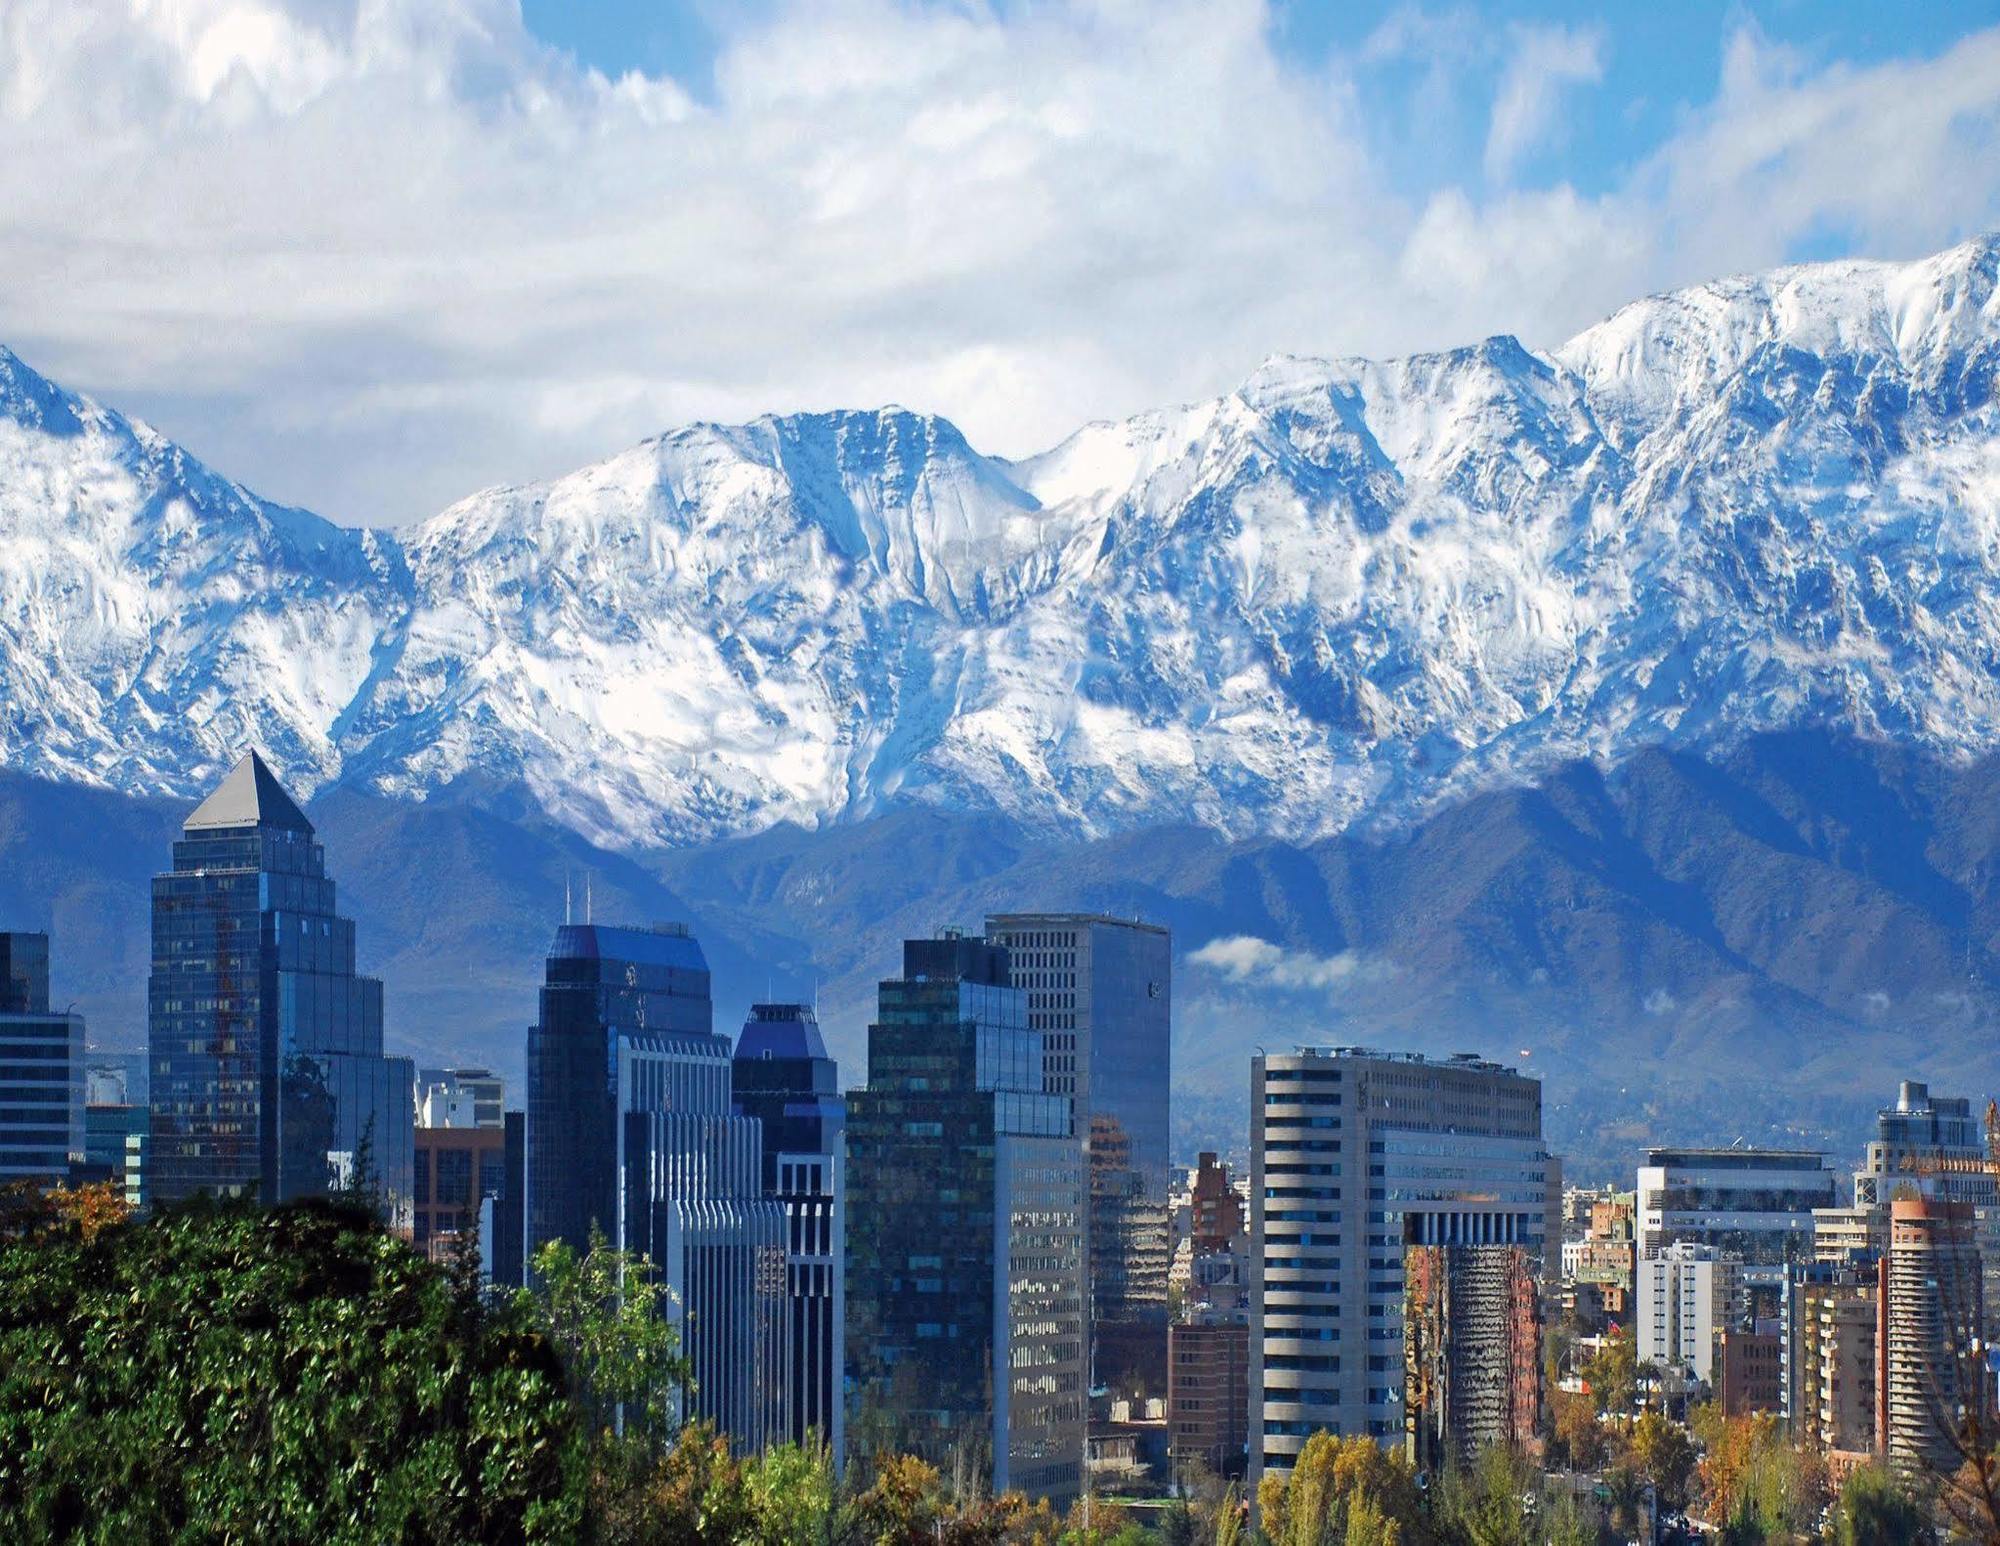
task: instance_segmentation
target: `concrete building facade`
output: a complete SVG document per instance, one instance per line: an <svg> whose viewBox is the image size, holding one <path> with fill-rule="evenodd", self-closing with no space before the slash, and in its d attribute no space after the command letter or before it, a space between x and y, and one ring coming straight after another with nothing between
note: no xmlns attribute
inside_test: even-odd
<svg viewBox="0 0 2000 1546"><path fill-rule="evenodd" d="M1553 1269L1559 1256L1561 1189L1559 1167L1542 1143L1540 1082L1468 1054L1443 1060L1357 1048L1303 1048L1288 1054L1259 1054L1252 1063L1251 1322L1263 1335L1251 1367L1251 1474L1290 1470L1307 1438L1318 1430L1368 1435L1387 1445L1406 1441L1404 1329L1405 1230L1421 1219L1443 1239L1516 1243L1542 1273Z"/></svg>

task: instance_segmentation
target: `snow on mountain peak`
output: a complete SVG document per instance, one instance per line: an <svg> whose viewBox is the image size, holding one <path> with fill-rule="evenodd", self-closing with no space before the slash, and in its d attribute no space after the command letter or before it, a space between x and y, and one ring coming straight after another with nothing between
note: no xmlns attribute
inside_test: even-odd
<svg viewBox="0 0 2000 1546"><path fill-rule="evenodd" d="M854 816L904 798L991 809L1070 831L1178 820L1295 836L1410 819L1436 801L1581 755L1613 760L1652 743L1712 748L1756 730L1820 721L1966 756L2000 744L2000 408L2000 242L1986 238L1921 261L1792 267L1638 301L1546 356L1508 338L1391 361L1275 356L1223 397L1085 427L1045 454L1010 463L980 455L947 420L895 408L689 425L548 483L490 489L451 506L402 543L265 504L136 424L52 385L0 350L0 761L57 777L189 794L248 743L266 746L304 790L342 778L419 799L469 776L523 783L555 817L600 840L637 846Z"/></svg>

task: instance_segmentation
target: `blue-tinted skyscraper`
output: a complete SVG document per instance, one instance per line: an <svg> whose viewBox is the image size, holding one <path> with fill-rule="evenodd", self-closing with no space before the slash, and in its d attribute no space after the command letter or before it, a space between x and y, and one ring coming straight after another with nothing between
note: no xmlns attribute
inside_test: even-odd
<svg viewBox="0 0 2000 1546"><path fill-rule="evenodd" d="M44 933L0 933L0 1183L25 1179L48 1183L67 1180L72 1165L86 1158L84 1032L82 1017L49 1011L48 940Z"/></svg>
<svg viewBox="0 0 2000 1546"><path fill-rule="evenodd" d="M1077 1128L1085 1146L1089 1177L1088 1241L1091 1368L1095 1384L1114 1396L1166 1397L1167 1389L1171 1047L1171 936L1166 929L1134 920L1087 914L1021 913L988 918L988 937L1008 947L1012 981L1027 993L1029 1024L1044 1035L1046 1090L1075 1097Z"/></svg>
<svg viewBox="0 0 2000 1546"><path fill-rule="evenodd" d="M905 942L903 976L880 983L878 1019L869 1029L868 1085L848 1100L847 1359L851 1388L849 1451L912 1450L949 1470L960 1464L999 1491L1012 1488L1062 1503L1081 1489L1085 1447L1084 1168L1069 1095L1044 1090L1044 1036L1028 1025L1028 995L1010 982L1007 951L984 940L954 936Z"/></svg>
<svg viewBox="0 0 2000 1546"><path fill-rule="evenodd" d="M257 1196L269 1202L322 1195L349 1182L364 1165L399 1223L407 1226L413 1150L412 1060L383 1056L381 983L356 974L354 924L336 913L335 889L311 824L260 757L252 752L191 815L173 849L173 870L153 879L149 1036L151 1135L146 1151L146 1195L152 1202L171 1202L199 1193Z"/></svg>
<svg viewBox="0 0 2000 1546"><path fill-rule="evenodd" d="M786 1289L790 1342L789 1389L790 1439L800 1443L815 1433L837 1457L843 1452L844 1278L844 1211L842 1207L845 1103L839 1092L837 1066L826 1050L813 1008L800 1004L754 1004L740 1035L731 1071L736 1109L762 1123L763 1192L783 1207L787 1222Z"/></svg>
<svg viewBox="0 0 2000 1546"><path fill-rule="evenodd" d="M732 1109L730 1041L713 1032L708 964L698 943L681 927L630 928L588 924L562 926L547 960L538 1021L529 1034L527 1137L529 1251L558 1239L583 1252L594 1225L613 1246L648 1256L672 1294L696 1382L688 1415L710 1418L743 1449L758 1450L788 1435L784 1211L761 1194L762 1140L759 1122Z"/></svg>

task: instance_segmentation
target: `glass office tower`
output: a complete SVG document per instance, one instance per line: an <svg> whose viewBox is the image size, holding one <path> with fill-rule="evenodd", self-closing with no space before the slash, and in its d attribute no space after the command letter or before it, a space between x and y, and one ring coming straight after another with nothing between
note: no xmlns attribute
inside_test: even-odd
<svg viewBox="0 0 2000 1546"><path fill-rule="evenodd" d="M48 935L38 932L0 932L0 1013L15 1014L47 1013L49 1000L49 958Z"/></svg>
<svg viewBox="0 0 2000 1546"><path fill-rule="evenodd" d="M789 1435L784 1210L763 1196L761 1124L732 1110L730 1042L713 1032L709 969L700 946L679 924L634 928L588 924L561 926L547 960L538 1021L528 1041L527 1177L529 1252L554 1239L585 1251L594 1225L613 1246L647 1256L668 1289L695 1377L686 1415L711 1419L743 1450L758 1451Z"/></svg>
<svg viewBox="0 0 2000 1546"><path fill-rule="evenodd" d="M43 1184L68 1180L73 1166L85 1161L89 1150L85 1095L85 1028L81 1016L49 1011L48 938L44 933L0 933L0 1183L28 1179Z"/></svg>
<svg viewBox="0 0 2000 1546"><path fill-rule="evenodd" d="M790 1339L790 1439L803 1444L814 1434L836 1455L843 1453L844 1297L844 1212L842 1207L845 1104L839 1092L837 1066L826 1050L813 1007L802 1004L754 1004L739 1036L732 1067L732 1090L738 1113L759 1119L762 1131L764 1195L782 1206L787 1221L786 1289Z"/></svg>
<svg viewBox="0 0 2000 1546"><path fill-rule="evenodd" d="M197 1193L257 1196L270 1202L323 1194L361 1179L379 1189L395 1225L408 1227L413 1148L412 1061L382 1055L382 984L356 974L354 924L336 913L335 889L310 822L257 754L251 753L189 817L173 850L173 870L153 878L149 1035L151 1135L146 1151L146 1195L153 1202L173 1202Z"/></svg>
<svg viewBox="0 0 2000 1546"><path fill-rule="evenodd" d="M1085 1179L1070 1097L1043 1089L1044 1037L1028 1025L1028 995L1009 981L1007 950L985 940L951 935L905 943L903 976L879 984L879 1018L869 1029L868 1085L848 1099L847 1360L851 1390L848 1445L857 1453L896 1447L989 1479L994 1491L1014 1488L1062 1503L1081 1491L1086 1423L1083 1227Z"/></svg>
<svg viewBox="0 0 2000 1546"><path fill-rule="evenodd" d="M992 916L987 923L988 937L1008 948L1012 981L1027 994L1030 1027L1043 1033L1046 1090L1075 1096L1078 1131L1085 1140L1089 1172L1088 1242L1091 1368L1094 1386L1114 1397L1164 1397L1167 1393L1167 1277L1172 1247L1169 1216L1171 1049L1171 936L1165 928L1128 919L1086 914L1027 913Z"/></svg>

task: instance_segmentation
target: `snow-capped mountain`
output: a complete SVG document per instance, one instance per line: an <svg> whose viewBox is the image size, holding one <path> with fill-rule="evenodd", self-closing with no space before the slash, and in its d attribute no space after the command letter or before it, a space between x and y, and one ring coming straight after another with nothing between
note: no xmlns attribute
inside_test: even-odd
<svg viewBox="0 0 2000 1546"><path fill-rule="evenodd" d="M1297 837L1407 822L1447 796L1533 776L1580 754L1615 761L1646 745L1722 749L1759 730L1823 724L1961 759L2000 745L2000 238L1913 263L1795 267L1640 301L1546 356L1508 339L1397 361L1274 359L1225 398L1088 427L1046 454L1013 464L980 455L944 420L893 409L680 429L553 482L476 494L404 536L350 531L259 501L134 422L51 385L0 350L0 763L65 780L192 795L246 744L263 744L305 792L337 781L418 798L468 776L524 783L549 813L595 840L630 847L853 817L905 799L1002 812L1034 827L1096 833L1163 821Z"/></svg>

